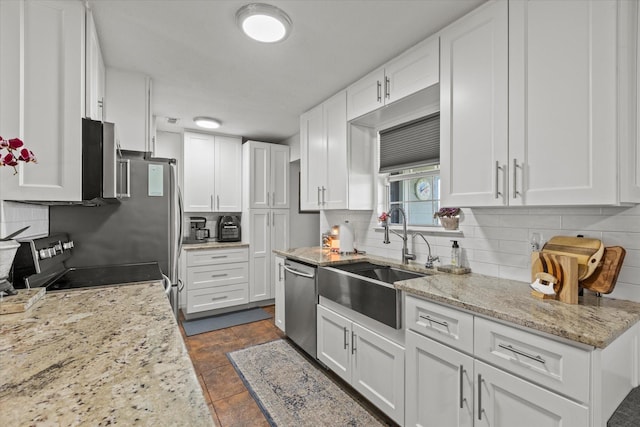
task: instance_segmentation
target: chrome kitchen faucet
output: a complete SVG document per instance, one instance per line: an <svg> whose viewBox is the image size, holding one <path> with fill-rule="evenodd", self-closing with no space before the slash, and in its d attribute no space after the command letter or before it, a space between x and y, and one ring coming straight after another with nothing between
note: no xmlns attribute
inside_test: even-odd
<svg viewBox="0 0 640 427"><path fill-rule="evenodd" d="M402 214L403 224L403 231L402 235L396 231L389 228L389 225L387 220L384 221L384 244L390 244L389 235L389 231L393 232L393 233L402 238L403 242L402 255L402 264L408 264L408 260L415 260L416 258L415 254L408 253L407 242L408 238L407 233L407 223L406 214L402 207L398 206L392 206L387 213L390 216L393 211L397 210Z"/></svg>

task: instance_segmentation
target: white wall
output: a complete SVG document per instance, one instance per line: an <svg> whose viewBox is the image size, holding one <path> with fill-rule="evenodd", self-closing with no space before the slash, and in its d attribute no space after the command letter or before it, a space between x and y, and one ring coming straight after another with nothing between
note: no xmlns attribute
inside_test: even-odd
<svg viewBox="0 0 640 427"><path fill-rule="evenodd" d="M299 213L299 185L300 161L290 162L290 199L291 203L290 208L290 248L317 246L320 244L320 236L319 232L320 216L318 213Z"/></svg>
<svg viewBox="0 0 640 427"><path fill-rule="evenodd" d="M300 135L299 133L290 137L281 143L290 146L290 162L299 161L301 157L300 152Z"/></svg>
<svg viewBox="0 0 640 427"><path fill-rule="evenodd" d="M464 209L460 224L461 236L444 235L443 233L425 234L432 247L432 254L440 257L442 263L449 263L452 238L458 240L462 249L462 262L476 273L526 282L530 282L530 235L535 232L540 233L545 241L555 235L574 235L581 234L587 237L601 239L606 246L623 246L626 251L626 256L612 297L640 301L640 205L633 207L493 208ZM391 244L384 246L382 232L373 230L377 225L377 213L370 211L363 212L351 211L328 211L321 214L320 231L325 231L332 225L349 220L356 234L357 248L372 254L400 260L402 243L399 237L391 235ZM417 262L425 263L427 255L427 245L419 238L409 242L409 250L417 254Z"/></svg>
<svg viewBox="0 0 640 427"><path fill-rule="evenodd" d="M49 210L48 206L44 206L11 202L7 201L0 201L0 237L4 237L10 233L29 225L31 227L15 238L17 239L48 236L49 231Z"/></svg>

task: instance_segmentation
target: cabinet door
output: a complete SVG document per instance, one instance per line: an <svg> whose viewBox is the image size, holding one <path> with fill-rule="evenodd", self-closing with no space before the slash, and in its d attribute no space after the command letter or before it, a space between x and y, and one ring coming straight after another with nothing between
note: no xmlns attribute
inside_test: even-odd
<svg viewBox="0 0 640 427"><path fill-rule="evenodd" d="M446 206L498 206L506 204L506 184L508 132L508 20L507 1L499 0L481 7L445 29L441 32L441 64L440 87L441 117L440 141L441 163L441 205Z"/></svg>
<svg viewBox="0 0 640 427"><path fill-rule="evenodd" d="M289 147L284 145L270 144L270 190L271 194L270 207L280 209L288 209L290 205L289 196Z"/></svg>
<svg viewBox="0 0 640 427"><path fill-rule="evenodd" d="M324 184L324 179L326 172L326 148L323 129L323 113L322 104L300 116L301 128L300 134L301 154L300 202L301 209L306 210L318 210L321 206L321 188Z"/></svg>
<svg viewBox="0 0 640 427"><path fill-rule="evenodd" d="M589 425L589 412L588 408L484 363L475 360L475 373L476 377L475 410L476 425L486 425L494 427L509 427L513 426L528 427L556 426L569 427L583 427Z"/></svg>
<svg viewBox="0 0 640 427"><path fill-rule="evenodd" d="M367 75L348 87L347 92L347 120L349 121L375 110L384 105L384 69L380 68Z"/></svg>
<svg viewBox="0 0 640 427"><path fill-rule="evenodd" d="M214 181L215 185L214 198L214 210L220 212L240 212L242 201L242 143L240 138L227 137L223 136L215 136L215 154Z"/></svg>
<svg viewBox="0 0 640 427"><path fill-rule="evenodd" d="M342 91L323 103L323 123L326 145L326 152L322 158L318 158L317 161L324 161L326 166L325 184L321 190L322 209L348 209L348 191L349 187L347 126L346 113L346 92Z"/></svg>
<svg viewBox="0 0 640 427"><path fill-rule="evenodd" d="M410 331L406 331L406 413L405 426L437 427L442 426L458 427L463 426L473 427L473 395L474 369L472 357Z"/></svg>
<svg viewBox="0 0 640 427"><path fill-rule="evenodd" d="M106 70L101 51L98 37L93 17L92 11L87 11L86 16L86 103L85 107L86 111L85 116L95 120L103 121L104 117L105 77Z"/></svg>
<svg viewBox="0 0 640 427"><path fill-rule="evenodd" d="M617 85L617 2L613 0L581 1L563 0L551 2L533 0L510 3L509 16L509 140L511 189L509 194L510 204L543 205L611 204L617 203Z"/></svg>
<svg viewBox="0 0 640 427"><path fill-rule="evenodd" d="M289 225L290 213L288 209L273 209L270 214L271 218L270 254L271 264L269 265L275 265L275 259L276 257L272 250L289 250ZM273 279L275 276L272 274L269 281L270 292L269 293L270 297L273 298L275 294L275 283Z"/></svg>
<svg viewBox="0 0 640 427"><path fill-rule="evenodd" d="M249 184L248 188L250 205L249 208L254 209L267 209L270 205L270 169L271 165L270 160L270 144L254 141L250 141L246 144L250 144L249 149L249 172L244 174L249 177Z"/></svg>
<svg viewBox="0 0 640 427"><path fill-rule="evenodd" d="M184 133L184 212L213 212L214 175L214 168L215 144L214 137L210 135L194 133Z"/></svg>
<svg viewBox="0 0 640 427"><path fill-rule="evenodd" d="M375 405L400 425L404 425L404 349L391 341L353 322L352 327L352 364L351 385Z"/></svg>
<svg viewBox="0 0 640 427"><path fill-rule="evenodd" d="M277 256L275 258L275 269L274 273L275 291L274 295L275 301L275 324L281 331L286 332L285 323L284 275L284 258Z"/></svg>
<svg viewBox="0 0 640 427"><path fill-rule="evenodd" d="M347 319L321 306L317 305L317 358L345 381L351 382L351 322Z"/></svg>
<svg viewBox="0 0 640 427"><path fill-rule="evenodd" d="M259 210L251 210L249 213L250 247L250 276L249 297L251 302L264 300L272 297L271 292L271 283L272 277L271 270L271 266L274 261L271 256L271 236L273 227L271 224L271 210L265 209Z"/></svg>
<svg viewBox="0 0 640 427"><path fill-rule="evenodd" d="M42 200L81 201L81 119L85 113L84 85L85 73L85 10L82 2L60 1L0 1L0 8L0 92L2 96L2 107L0 111L0 134L5 138L20 138L37 157L39 163L19 164L16 176L12 167L0 167L0 174L2 182L0 198L12 200Z"/></svg>
<svg viewBox="0 0 640 427"><path fill-rule="evenodd" d="M385 65L385 104L391 103L435 84L439 82L439 37L433 37L426 40Z"/></svg>

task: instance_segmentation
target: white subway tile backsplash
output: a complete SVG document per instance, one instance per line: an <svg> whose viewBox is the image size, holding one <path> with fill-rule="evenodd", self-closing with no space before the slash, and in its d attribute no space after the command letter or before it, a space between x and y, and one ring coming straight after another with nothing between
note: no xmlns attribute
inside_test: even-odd
<svg viewBox="0 0 640 427"><path fill-rule="evenodd" d="M563 217L562 229L581 229L588 230L629 232L640 233L640 216L632 215L622 215L606 216L600 215L596 216L588 215L568 215Z"/></svg>
<svg viewBox="0 0 640 427"><path fill-rule="evenodd" d="M45 206L11 202L7 201L0 201L0 236L4 236L21 228L28 226L30 227L16 238L21 238L40 237L48 235L49 231L49 208Z"/></svg>

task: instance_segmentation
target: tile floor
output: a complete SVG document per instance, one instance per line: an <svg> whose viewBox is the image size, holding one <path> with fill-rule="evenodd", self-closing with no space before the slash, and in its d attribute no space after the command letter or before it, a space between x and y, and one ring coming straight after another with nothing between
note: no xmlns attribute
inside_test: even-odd
<svg viewBox="0 0 640 427"><path fill-rule="evenodd" d="M269 425L258 406L251 396L228 359L226 353L277 339L284 338L284 334L276 327L272 318L260 321L187 337L180 326L187 348L202 387L204 395L213 417L217 424L222 427L257 426L265 426ZM373 413L390 426L395 424L356 394L338 378L329 374L341 387L364 405ZM275 310L274 306L262 307L273 316Z"/></svg>

